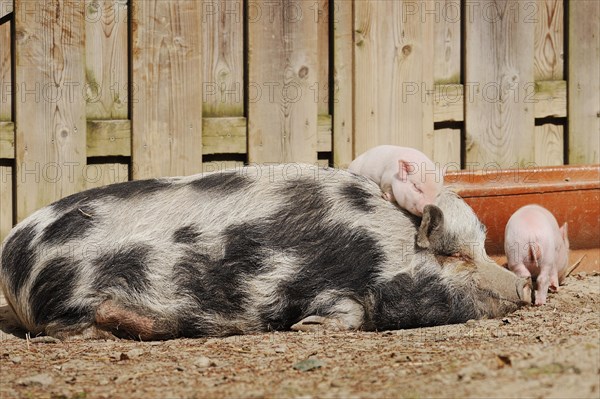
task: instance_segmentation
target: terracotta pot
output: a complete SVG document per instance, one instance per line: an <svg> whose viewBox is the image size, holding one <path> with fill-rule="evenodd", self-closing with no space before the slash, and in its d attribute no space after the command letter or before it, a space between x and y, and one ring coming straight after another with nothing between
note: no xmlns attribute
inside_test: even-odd
<svg viewBox="0 0 600 399"><path fill-rule="evenodd" d="M553 213L560 225L567 221L570 244L572 251L571 258L587 255L579 270L600 270L600 165L588 165L584 166L569 166L483 171L465 171L448 173L445 177L445 184L453 187L475 211L488 230L486 245L487 252L501 257L504 253L504 230L510 216L519 208L525 205L535 203L545 207Z"/></svg>

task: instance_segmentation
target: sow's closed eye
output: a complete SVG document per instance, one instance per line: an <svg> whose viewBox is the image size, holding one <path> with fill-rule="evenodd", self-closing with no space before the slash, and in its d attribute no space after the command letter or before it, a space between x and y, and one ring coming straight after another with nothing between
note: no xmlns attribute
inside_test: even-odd
<svg viewBox="0 0 600 399"><path fill-rule="evenodd" d="M449 257L457 259L462 261L469 262L473 260L472 257L466 254L459 252L454 252L456 253L452 253Z"/></svg>
<svg viewBox="0 0 600 399"><path fill-rule="evenodd" d="M454 263L459 261L467 265L473 264L473 260L471 256L458 251L456 252L441 253L435 256L440 265L442 268L446 264Z"/></svg>

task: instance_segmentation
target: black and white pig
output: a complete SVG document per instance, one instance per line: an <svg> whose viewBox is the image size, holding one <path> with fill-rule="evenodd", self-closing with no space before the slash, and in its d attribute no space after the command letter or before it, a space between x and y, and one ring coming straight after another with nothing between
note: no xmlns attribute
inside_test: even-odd
<svg viewBox="0 0 600 399"><path fill-rule="evenodd" d="M471 209L457 196L446 190L440 196L438 206L428 204L421 219L406 213L382 198L380 189L375 183L345 171L294 164L267 167L249 166L238 170L178 178L167 178L121 183L74 194L40 210L15 227L2 246L0 282L9 304L26 331L60 337L90 332L146 340L180 337L219 336L274 330L324 328L374 330L397 329L465 322L469 319L502 316L524 304L523 288L528 282L491 262L483 249L485 230Z"/></svg>

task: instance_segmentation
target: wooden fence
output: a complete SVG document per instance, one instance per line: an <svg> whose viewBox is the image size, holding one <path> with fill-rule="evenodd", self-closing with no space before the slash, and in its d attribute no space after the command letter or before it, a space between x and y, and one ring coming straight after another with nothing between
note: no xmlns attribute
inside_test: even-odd
<svg viewBox="0 0 600 399"><path fill-rule="evenodd" d="M35 210L68 194L107 183L158 176L181 175L250 163L303 161L345 167L355 155L377 144L387 143L417 147L450 169L514 167L599 162L600 130L600 2L594 0L283 0L279 2L264 0L0 0L0 239L19 221Z"/></svg>

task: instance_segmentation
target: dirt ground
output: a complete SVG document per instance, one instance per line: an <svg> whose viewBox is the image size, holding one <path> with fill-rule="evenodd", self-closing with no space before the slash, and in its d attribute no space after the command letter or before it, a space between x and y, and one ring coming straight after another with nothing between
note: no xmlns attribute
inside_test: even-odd
<svg viewBox="0 0 600 399"><path fill-rule="evenodd" d="M548 304L542 307L526 307L502 319L472 321L459 325L375 333L357 332L283 332L215 339L181 339L162 342L106 341L80 340L61 342L40 338L29 340L3 334L0 343L0 398L221 398L460 398L465 397L524 398L600 398L600 273L578 273L568 278L559 293L550 295Z"/></svg>

